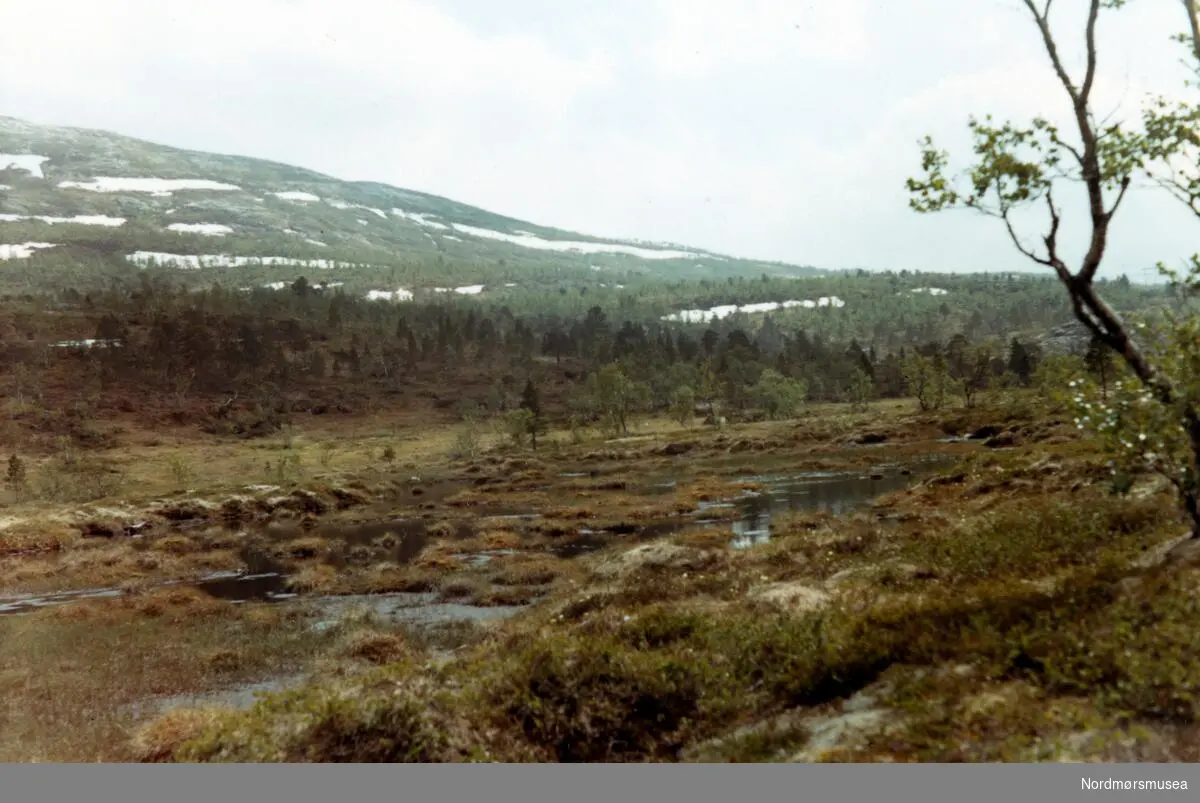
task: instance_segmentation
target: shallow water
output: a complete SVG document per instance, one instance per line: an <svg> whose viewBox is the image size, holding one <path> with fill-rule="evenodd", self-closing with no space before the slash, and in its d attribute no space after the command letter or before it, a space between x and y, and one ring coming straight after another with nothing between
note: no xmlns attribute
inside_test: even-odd
<svg viewBox="0 0 1200 803"><path fill-rule="evenodd" d="M271 600L291 598L296 595L286 592L286 577L280 572L264 572L253 574L241 574L231 573L221 576L214 576L192 584L196 588L214 597L233 602L244 602L254 600Z"/></svg>
<svg viewBox="0 0 1200 803"><path fill-rule="evenodd" d="M388 622L422 626L435 626L463 622L483 622L506 618L524 610L525 606L475 606L458 603L437 602L438 595L434 593L400 593L336 596L306 598L305 603L316 611L318 619L314 626L318 631L334 627L348 614L356 610L363 610Z"/></svg>
<svg viewBox="0 0 1200 803"><path fill-rule="evenodd" d="M76 590L38 594L28 594L0 597L0 615L13 615L31 612L43 608L76 602L88 599L110 598L122 596L123 592L119 589L109 588Z"/></svg>
<svg viewBox="0 0 1200 803"><path fill-rule="evenodd" d="M248 708L256 703L260 695L281 691L304 680L304 675L286 675L209 691L144 699L130 706L130 712L135 717L140 717L161 714L171 709L186 707L228 706L235 708Z"/></svg>
<svg viewBox="0 0 1200 803"><path fill-rule="evenodd" d="M812 472L790 475L755 475L739 477L739 481L754 482L762 486L762 493L748 494L734 502L743 515L732 524L733 547L742 548L770 540L772 515L784 512L826 512L836 515L843 515L869 504L883 495L910 487L946 463L948 459L938 455L931 456L903 464L879 466L869 470L839 473L829 472Z"/></svg>

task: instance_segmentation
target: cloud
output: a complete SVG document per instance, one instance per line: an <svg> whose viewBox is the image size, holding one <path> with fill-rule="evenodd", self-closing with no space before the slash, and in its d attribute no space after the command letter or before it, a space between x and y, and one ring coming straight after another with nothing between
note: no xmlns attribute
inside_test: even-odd
<svg viewBox="0 0 1200 803"><path fill-rule="evenodd" d="M717 71L819 63L858 63L868 55L865 18L865 0L799 3L794 0L655 0L649 4L659 21L657 32L648 42L648 56L657 69L670 75L703 78Z"/></svg>
<svg viewBox="0 0 1200 803"><path fill-rule="evenodd" d="M42 0L12 5L0 30L0 91L6 113L54 123L103 127L177 146L240 153L297 164L352 179L369 179L432 192L536 222L596 234L673 241L724 252L827 266L1012 268L1025 265L992 222L960 216L920 217L909 211L902 181L918 167L916 139L927 132L966 157L965 120L972 111L1023 120L1042 113L1069 125L1068 110L1031 23L1017 0L798 3L793 0L610 0L561 4L540 0L510 0L500 12L492 0L176 0L111 0L105 4ZM1103 78L1097 87L1098 110L1135 106L1146 88L1178 84L1177 53L1165 41L1179 21L1167 4L1134 3L1102 25ZM1115 259L1131 262L1177 244L1152 226L1162 219L1132 204L1114 245ZM1080 0L1057 0L1055 22L1068 41L1078 32ZM1079 49L1063 44L1074 70Z"/></svg>
<svg viewBox="0 0 1200 803"><path fill-rule="evenodd" d="M7 97L41 96L65 104L87 92L105 91L117 117L149 102L186 108L197 97L188 90L200 89L200 98L257 98L304 93L303 81L319 77L323 88L341 90L328 96L310 92L307 99L315 110L341 95L385 100L419 96L451 105L496 96L523 107L555 109L578 94L611 81L611 66L600 54L564 55L536 36L518 34L482 35L430 3L417 0L347 0L334 4L312 0L265 0L152 3L141 0L116 0L102 5L52 0L18 5L6 13L5 26L0 31L0 91ZM53 36L29 35L49 30Z"/></svg>

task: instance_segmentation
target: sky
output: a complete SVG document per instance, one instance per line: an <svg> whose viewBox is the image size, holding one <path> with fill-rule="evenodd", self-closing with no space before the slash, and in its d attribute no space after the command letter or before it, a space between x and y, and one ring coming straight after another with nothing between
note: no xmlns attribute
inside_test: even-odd
<svg viewBox="0 0 1200 803"><path fill-rule="evenodd" d="M273 159L352 180L374 180L447 197L531 222L602 236L673 242L739 256L835 269L962 271L1041 270L1017 254L998 222L963 210L924 217L909 210L904 180L919 170L918 138L928 133L963 160L970 156L965 124L971 113L1025 121L1039 114L1069 125L1068 107L1027 10L1014 0L339 0L6 0L0 39L0 113L40 123L101 128L173 146ZM1182 50L1168 39L1186 24L1179 0L1132 0L1124 10L1102 17L1096 110L1129 119L1147 92L1183 93ZM1200 220L1158 191L1138 190L1127 200L1114 224L1104 274L1147 278L1159 260L1175 265L1197 249ZM1055 0L1052 18L1065 56L1079 74L1083 0ZM1062 240L1067 258L1081 256L1089 228L1077 198L1067 198ZM1023 232L1036 244L1041 221L1033 218Z"/></svg>

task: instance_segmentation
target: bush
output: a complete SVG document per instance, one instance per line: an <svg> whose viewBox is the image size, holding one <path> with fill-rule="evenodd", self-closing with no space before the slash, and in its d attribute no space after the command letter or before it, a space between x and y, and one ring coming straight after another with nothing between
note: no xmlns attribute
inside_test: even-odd
<svg viewBox="0 0 1200 803"><path fill-rule="evenodd" d="M453 451L454 456L463 459L472 459L479 454L481 447L481 440L478 423L475 418L466 418L455 436Z"/></svg>
<svg viewBox="0 0 1200 803"><path fill-rule="evenodd" d="M1095 559L1097 550L1107 545L1115 546L1124 542L1142 549L1153 542L1158 527L1177 520L1176 512L1153 499L1136 502L1089 494L1086 503L1079 499L1034 500L1015 499L971 519L951 534L921 541L914 551L915 557L959 580L983 580L1003 575L1017 578L1043 576L1059 568L1086 565Z"/></svg>
<svg viewBox="0 0 1200 803"><path fill-rule="evenodd" d="M771 419L786 419L793 416L804 401L807 391L804 381L790 379L774 369L770 368L763 370L757 382L751 387L751 396Z"/></svg>

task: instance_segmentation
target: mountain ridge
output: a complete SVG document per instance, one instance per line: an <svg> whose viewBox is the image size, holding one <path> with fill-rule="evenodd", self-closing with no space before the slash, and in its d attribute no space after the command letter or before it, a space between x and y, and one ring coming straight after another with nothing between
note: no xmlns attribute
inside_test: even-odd
<svg viewBox="0 0 1200 803"><path fill-rule="evenodd" d="M474 280L511 279L523 268L535 275L583 276L594 270L681 280L755 275L804 276L819 273L810 266L741 258L680 244L596 236L523 220L452 199L375 180L348 180L275 160L181 148L102 129L32 123L19 118L0 116L0 243L7 245L8 259L49 261L72 245L122 256L133 265L206 271L231 265L333 269L337 266L405 268L418 280L414 266L432 263L471 274ZM488 268L508 268L493 277ZM379 277L360 270L370 282Z"/></svg>

